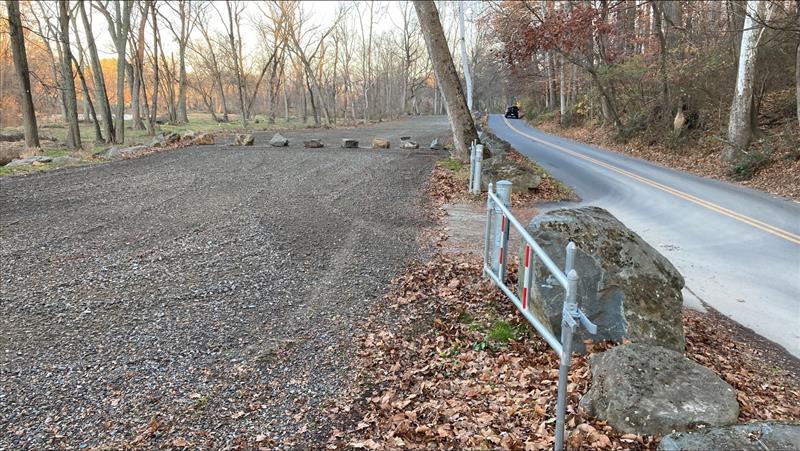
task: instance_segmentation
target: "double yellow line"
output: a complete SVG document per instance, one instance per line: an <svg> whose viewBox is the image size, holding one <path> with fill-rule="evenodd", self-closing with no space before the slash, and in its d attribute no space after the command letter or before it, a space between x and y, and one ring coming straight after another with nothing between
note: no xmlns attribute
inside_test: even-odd
<svg viewBox="0 0 800 451"><path fill-rule="evenodd" d="M647 185L688 201L766 232L796 244L800 244L800 236L793 233L723 207L639 175L556 144L537 138L518 129L510 123L507 118L503 118L506 125L515 132L531 140L583 160L587 161L625 176Z"/></svg>

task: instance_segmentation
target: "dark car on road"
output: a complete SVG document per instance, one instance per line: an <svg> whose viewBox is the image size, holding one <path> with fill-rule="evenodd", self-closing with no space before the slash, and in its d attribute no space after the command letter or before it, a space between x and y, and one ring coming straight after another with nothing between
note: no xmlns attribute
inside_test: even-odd
<svg viewBox="0 0 800 451"><path fill-rule="evenodd" d="M510 118L519 119L519 108L516 106L512 106L508 107L505 113L505 118Z"/></svg>

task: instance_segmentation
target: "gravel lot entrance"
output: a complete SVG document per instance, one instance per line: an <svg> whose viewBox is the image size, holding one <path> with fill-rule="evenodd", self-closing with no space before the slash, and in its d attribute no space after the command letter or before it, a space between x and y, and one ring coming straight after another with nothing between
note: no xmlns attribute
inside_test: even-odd
<svg viewBox="0 0 800 451"><path fill-rule="evenodd" d="M132 444L148 448L163 444L215 448L240 444L293 447L327 440L331 424L320 420L320 412L350 383L356 343L351 338L368 307L417 250L416 236L426 220L420 215L421 189L439 155L423 151L338 149L342 137L354 137L367 146L375 136L386 136L399 145L399 135L411 136L425 148L432 138L448 136L446 117L426 117L349 130L319 130L284 133L292 142L290 149L265 147L271 133L257 134L256 147L192 147L109 164L0 180L0 449L49 448ZM301 149L301 138L323 138L326 149Z"/></svg>

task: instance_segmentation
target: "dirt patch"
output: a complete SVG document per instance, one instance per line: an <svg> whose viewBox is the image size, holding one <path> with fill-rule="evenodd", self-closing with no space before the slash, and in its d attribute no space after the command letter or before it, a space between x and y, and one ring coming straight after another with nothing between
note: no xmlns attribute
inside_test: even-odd
<svg viewBox="0 0 800 451"><path fill-rule="evenodd" d="M0 188L0 344L0 449L159 448L301 448L326 441L333 427L353 427L346 412L325 419L325 412L355 380L356 334L372 303L380 299L391 281L418 253L419 231L432 223L422 212L425 196L421 190L440 154L423 151L348 149L302 149L297 144L303 132L292 132L292 148L197 146L106 164L3 179ZM345 134L366 141L374 136L406 134L430 139L447 133L447 120L426 118L343 131L317 131L331 145Z"/></svg>

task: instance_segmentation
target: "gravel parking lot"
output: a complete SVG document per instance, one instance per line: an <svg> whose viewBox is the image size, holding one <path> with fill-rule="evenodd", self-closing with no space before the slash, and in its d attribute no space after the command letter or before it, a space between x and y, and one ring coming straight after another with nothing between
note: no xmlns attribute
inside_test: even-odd
<svg viewBox="0 0 800 451"><path fill-rule="evenodd" d="M102 165L0 179L0 449L67 448L132 445L147 448L165 445L218 449L229 446L304 447L327 440L332 424L320 420L322 411L349 385L355 351L352 337L368 307L416 252L418 230L427 223L420 213L423 186L439 154L424 149L433 137L447 137L446 117L424 117L360 128L286 132L291 148L265 147L271 133L258 134L256 147L190 147ZM420 142L421 151L338 149L341 138L354 137L367 146L374 136L387 136L396 145L403 134ZM323 138L328 148L302 149L301 138Z"/></svg>

